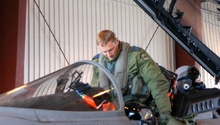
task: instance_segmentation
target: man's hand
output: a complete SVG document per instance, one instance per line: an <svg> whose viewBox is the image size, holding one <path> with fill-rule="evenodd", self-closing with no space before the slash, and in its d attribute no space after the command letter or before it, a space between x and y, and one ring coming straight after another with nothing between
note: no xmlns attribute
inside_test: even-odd
<svg viewBox="0 0 220 125"><path fill-rule="evenodd" d="M172 116L171 116L170 112L161 112L160 114L160 118L159 125L183 125L185 124L177 120Z"/></svg>

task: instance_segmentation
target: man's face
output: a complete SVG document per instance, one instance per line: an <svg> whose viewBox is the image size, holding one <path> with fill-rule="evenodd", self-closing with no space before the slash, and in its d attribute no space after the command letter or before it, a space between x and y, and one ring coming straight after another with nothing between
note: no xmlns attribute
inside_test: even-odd
<svg viewBox="0 0 220 125"><path fill-rule="evenodd" d="M100 43L99 46L99 47L103 54L105 56L110 60L112 60L116 55L118 51L119 47L118 48L119 42L116 38L116 41L114 42L110 41L104 46L103 47Z"/></svg>

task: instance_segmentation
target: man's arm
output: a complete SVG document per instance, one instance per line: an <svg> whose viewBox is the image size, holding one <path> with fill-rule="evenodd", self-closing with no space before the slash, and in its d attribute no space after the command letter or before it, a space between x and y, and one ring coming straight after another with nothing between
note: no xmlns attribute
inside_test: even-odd
<svg viewBox="0 0 220 125"><path fill-rule="evenodd" d="M91 85L93 88L95 85L95 84L99 78L99 68L95 66L93 66L93 75ZM91 60L97 62L98 62L98 58L95 58L95 57Z"/></svg>
<svg viewBox="0 0 220 125"><path fill-rule="evenodd" d="M157 65L152 59L149 54L147 54L142 48L141 51L136 58L138 64L139 72L143 79L146 84L147 82L148 87L151 92L152 96L153 97L155 101L159 111L162 112L168 111L171 112L171 107L170 100L167 94L168 90L168 82L164 75L162 73L160 69Z"/></svg>

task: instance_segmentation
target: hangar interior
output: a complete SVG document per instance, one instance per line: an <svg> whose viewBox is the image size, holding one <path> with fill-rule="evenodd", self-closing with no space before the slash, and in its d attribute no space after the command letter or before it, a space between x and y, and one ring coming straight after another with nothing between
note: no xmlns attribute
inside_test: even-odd
<svg viewBox="0 0 220 125"><path fill-rule="evenodd" d="M44 76L80 60L91 60L91 58L100 52L96 43L96 35L100 30L109 29L115 32L119 40L127 42L132 45L141 47L147 51L158 64L173 72L179 67L185 65L194 65L200 70L201 76L201 80L205 83L208 88L220 87L214 84L214 79L198 64L168 35L139 7L131 0L56 0L14 0L0 0L0 59L0 93L3 93L16 87L20 86ZM220 27L220 17L218 9L220 5L214 0L178 0L175 7L185 13L181 24L188 26L192 26L192 33L196 36L214 52L220 57L219 41ZM171 0L166 0L165 6L168 5Z"/></svg>

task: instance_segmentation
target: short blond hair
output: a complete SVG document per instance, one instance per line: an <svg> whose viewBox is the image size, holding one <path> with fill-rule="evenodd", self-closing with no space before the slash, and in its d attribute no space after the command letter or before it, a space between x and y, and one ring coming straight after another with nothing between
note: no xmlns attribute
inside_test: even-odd
<svg viewBox="0 0 220 125"><path fill-rule="evenodd" d="M100 44L103 46L105 46L109 41L114 42L115 42L116 39L115 34L115 33L110 30L104 30L100 32L97 34L96 41L98 46Z"/></svg>

